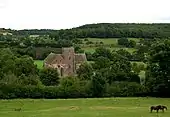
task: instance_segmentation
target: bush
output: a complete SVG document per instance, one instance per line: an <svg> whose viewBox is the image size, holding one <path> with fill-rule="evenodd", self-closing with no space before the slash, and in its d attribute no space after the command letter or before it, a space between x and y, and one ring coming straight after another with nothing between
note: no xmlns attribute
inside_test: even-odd
<svg viewBox="0 0 170 117"><path fill-rule="evenodd" d="M79 81L79 80L75 78L71 79L70 78L66 78L61 81L62 82L61 85L57 86L37 86L29 85L25 86L19 85L15 85L9 84L11 85L1 84L0 87L0 98L3 99L25 98L31 98L35 99L42 98L52 99L63 98L75 98L102 97L131 97L142 96L146 96L146 91L145 87L137 83L131 82L132 83L126 82L122 82L114 83L111 85L105 84L104 89L100 93L101 87L96 88L100 90L94 90L94 87L92 87L94 82L87 81L83 83ZM95 91L100 91L98 92L93 92Z"/></svg>
<svg viewBox="0 0 170 117"><path fill-rule="evenodd" d="M41 70L39 75L40 77L41 82L46 86L50 86L57 85L59 82L59 74L57 70L58 69L48 68L43 68L45 69Z"/></svg>
<svg viewBox="0 0 170 117"><path fill-rule="evenodd" d="M133 82L116 82L114 83L108 87L105 95L109 96L120 97L132 97L141 96L145 96L146 92L144 86L140 85L139 83Z"/></svg>
<svg viewBox="0 0 170 117"><path fill-rule="evenodd" d="M89 41L86 37L84 40L85 41Z"/></svg>
<svg viewBox="0 0 170 117"><path fill-rule="evenodd" d="M94 61L94 58L92 53L88 52L84 53L86 54L87 61Z"/></svg>
<svg viewBox="0 0 170 117"><path fill-rule="evenodd" d="M87 41L86 43L87 45L91 44L95 44L91 41Z"/></svg>

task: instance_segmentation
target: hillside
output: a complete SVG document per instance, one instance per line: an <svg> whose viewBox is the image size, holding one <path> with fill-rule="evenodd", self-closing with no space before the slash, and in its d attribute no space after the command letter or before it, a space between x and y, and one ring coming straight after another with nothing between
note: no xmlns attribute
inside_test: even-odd
<svg viewBox="0 0 170 117"><path fill-rule="evenodd" d="M138 38L165 38L170 37L170 24L168 23L160 23L148 24L140 23L142 24L132 23L99 23L95 24L88 24L77 27L76 27L69 29L54 30L52 29L34 29L26 30L28 29L22 30L12 30L13 34L16 35L49 35L52 37L58 38L62 38L69 39L77 37L75 38L117 38L121 37Z"/></svg>

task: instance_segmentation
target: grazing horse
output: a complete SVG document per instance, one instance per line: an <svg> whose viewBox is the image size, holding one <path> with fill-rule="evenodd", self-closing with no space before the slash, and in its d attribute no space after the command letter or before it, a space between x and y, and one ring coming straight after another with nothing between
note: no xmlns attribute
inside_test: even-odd
<svg viewBox="0 0 170 117"><path fill-rule="evenodd" d="M167 107L165 106L159 105L157 106L151 106L150 109L151 113L153 110L156 110L158 114L159 109L160 111L161 109L163 113L165 108L167 111Z"/></svg>

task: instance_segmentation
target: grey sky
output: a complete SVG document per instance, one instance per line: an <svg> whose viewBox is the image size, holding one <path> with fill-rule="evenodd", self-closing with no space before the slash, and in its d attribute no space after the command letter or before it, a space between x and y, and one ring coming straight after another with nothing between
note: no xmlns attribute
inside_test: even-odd
<svg viewBox="0 0 170 117"><path fill-rule="evenodd" d="M130 22L137 23L170 23L170 13L169 0L0 0L0 17L1 15L0 23L0 27L6 28L17 29L56 29L62 29L75 27L86 24L97 23L132 23Z"/></svg>

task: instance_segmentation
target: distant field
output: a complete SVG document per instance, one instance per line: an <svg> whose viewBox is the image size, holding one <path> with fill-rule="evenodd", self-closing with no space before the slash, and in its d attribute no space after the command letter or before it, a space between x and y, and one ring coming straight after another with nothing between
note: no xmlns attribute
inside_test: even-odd
<svg viewBox="0 0 170 117"><path fill-rule="evenodd" d="M90 45L86 44L86 41L83 41L83 43L85 43L80 45L82 49L86 52L88 52L93 53L97 47L95 44L96 43L99 42L97 43L103 42L103 46L111 50L111 51L114 50L125 49L130 52L132 53L133 52L137 49L133 48L126 48L119 45L117 43L118 38L108 38L104 39L96 38L87 38L88 40L94 43L94 44L88 44ZM137 42L139 42L140 39L136 38L129 38L129 40L133 40Z"/></svg>
<svg viewBox="0 0 170 117"><path fill-rule="evenodd" d="M134 48L123 48L113 47L109 48L111 47L106 47L106 48L111 50L111 51L115 50L124 49L131 53L137 50ZM82 49L86 52L94 53L96 48L98 47L83 47Z"/></svg>
<svg viewBox="0 0 170 117"><path fill-rule="evenodd" d="M112 44L117 45L117 42L118 38L85 38L88 39L90 41L95 42L93 43L98 42L103 42L105 44ZM130 40L134 40L135 42L139 42L140 39L138 38L127 38ZM84 41L83 41L84 43L86 42Z"/></svg>
<svg viewBox="0 0 170 117"><path fill-rule="evenodd" d="M161 104L170 107L170 99L168 98L139 98L135 97L137 98L107 98L79 99L28 99L6 100L0 100L0 117L170 117L170 111L168 110L163 113L164 112L155 113L157 112L150 113L150 109L149 111L150 106L155 105ZM14 111L15 108L20 108L23 110L19 111Z"/></svg>
<svg viewBox="0 0 170 117"><path fill-rule="evenodd" d="M88 40L94 42L94 43L97 42L103 42L105 44L115 44L116 46L118 38L110 38L106 39L94 38L87 38ZM85 44L85 41L84 42Z"/></svg>
<svg viewBox="0 0 170 117"><path fill-rule="evenodd" d="M34 60L34 64L36 64L38 69L42 69L43 67L43 60Z"/></svg>

